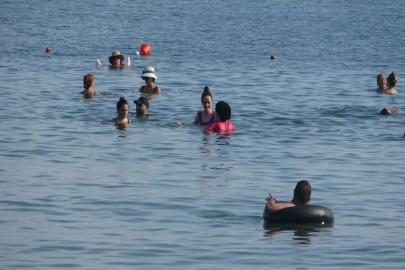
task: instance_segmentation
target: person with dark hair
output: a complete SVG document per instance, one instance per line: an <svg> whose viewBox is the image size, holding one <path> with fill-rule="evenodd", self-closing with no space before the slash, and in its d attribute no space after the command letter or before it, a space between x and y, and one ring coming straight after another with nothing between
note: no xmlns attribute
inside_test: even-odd
<svg viewBox="0 0 405 270"><path fill-rule="evenodd" d="M92 74L88 74L84 76L83 80L84 88L85 90L80 93L81 94L85 95L85 97L93 97L95 94L96 96L101 95L97 92L93 92L94 82L94 77Z"/></svg>
<svg viewBox="0 0 405 270"><path fill-rule="evenodd" d="M227 102L221 101L216 104L215 113L215 122L211 124L203 130L209 132L214 132L220 134L220 135L225 134L231 133L236 129L232 123L228 120L231 118L231 108Z"/></svg>
<svg viewBox="0 0 405 270"><path fill-rule="evenodd" d="M201 102L202 104L204 109L198 111L198 113L196 114L194 122L191 124L203 126L207 126L215 122L215 112L211 107L213 100L212 94L211 94L209 86L205 86L204 91L202 94L201 98ZM182 122L177 122L174 124L179 125L184 125L184 123Z"/></svg>
<svg viewBox="0 0 405 270"><path fill-rule="evenodd" d="M398 93L396 89L395 90L395 86L397 82L397 75L395 71L394 71L388 76L387 81L387 85L388 89L384 92L387 94L389 94L393 95Z"/></svg>
<svg viewBox="0 0 405 270"><path fill-rule="evenodd" d="M134 101L134 102L136 105L136 116L138 117L145 118L148 116L149 102L148 98L144 97L140 97L139 99Z"/></svg>
<svg viewBox="0 0 405 270"><path fill-rule="evenodd" d="M155 69L152 67L146 67L143 71L141 76L140 77L145 81L146 85L141 87L139 90L139 92L147 94L150 94L161 93L161 89L156 85L154 83L156 78L157 80L158 78L155 74Z"/></svg>
<svg viewBox="0 0 405 270"><path fill-rule="evenodd" d="M119 101L118 101L116 106L118 115L116 118L112 119L112 122L119 124L127 123L131 123L132 122L131 120L127 118L129 108L128 103L125 99L125 97L120 97Z"/></svg>
<svg viewBox="0 0 405 270"><path fill-rule="evenodd" d="M193 123L194 125L207 126L215 122L215 111L211 108L212 102L213 104L213 99L212 95L208 86L205 86L204 91L202 94L201 98L201 102L203 106L204 109L199 111L198 112Z"/></svg>
<svg viewBox="0 0 405 270"><path fill-rule="evenodd" d="M386 107L387 108L382 109L380 113L380 114L385 115L396 114L400 114L405 113L398 109L390 109Z"/></svg>
<svg viewBox="0 0 405 270"><path fill-rule="evenodd" d="M269 192L269 197L265 198L268 202L266 205L265 211L269 214L288 207L292 207L298 205L311 205L310 201L311 199L311 185L306 180L302 180L297 183L297 184L294 190L294 196L291 202L277 202L277 201Z"/></svg>
<svg viewBox="0 0 405 270"><path fill-rule="evenodd" d="M385 74L382 73L377 76L377 83L378 87L377 89L377 93L385 93L386 89L386 82L387 82Z"/></svg>

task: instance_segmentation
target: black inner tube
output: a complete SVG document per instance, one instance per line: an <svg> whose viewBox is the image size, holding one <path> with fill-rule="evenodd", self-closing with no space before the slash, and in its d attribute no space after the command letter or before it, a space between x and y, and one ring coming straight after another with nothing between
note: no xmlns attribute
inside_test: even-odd
<svg viewBox="0 0 405 270"><path fill-rule="evenodd" d="M325 207L316 205L297 205L299 206L288 207L269 214L264 209L263 214L264 221L267 223L298 224L329 224L334 222L334 216L331 210Z"/></svg>

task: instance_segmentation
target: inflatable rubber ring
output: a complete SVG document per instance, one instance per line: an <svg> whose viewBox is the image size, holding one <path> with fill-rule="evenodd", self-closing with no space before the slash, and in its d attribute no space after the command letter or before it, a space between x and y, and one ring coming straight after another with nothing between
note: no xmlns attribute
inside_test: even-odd
<svg viewBox="0 0 405 270"><path fill-rule="evenodd" d="M263 214L263 218L266 223L291 224L319 224L321 225L326 224L330 224L334 222L334 216L331 210L325 207L317 205L299 205L297 206L284 208L275 212L268 214L264 208Z"/></svg>

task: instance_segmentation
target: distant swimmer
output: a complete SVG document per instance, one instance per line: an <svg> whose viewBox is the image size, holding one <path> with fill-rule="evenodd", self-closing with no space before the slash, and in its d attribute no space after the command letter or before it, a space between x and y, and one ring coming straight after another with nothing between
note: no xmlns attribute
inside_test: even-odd
<svg viewBox="0 0 405 270"><path fill-rule="evenodd" d="M148 98L144 97L140 97L139 99L134 101L134 102L136 105L136 116L140 118L147 118L148 116L149 105L149 101Z"/></svg>
<svg viewBox="0 0 405 270"><path fill-rule="evenodd" d="M124 63L124 59L125 59L124 55L123 55L117 50L115 51L113 51L112 55L108 58L109 62L110 63L112 67L123 67L128 66L128 65Z"/></svg>
<svg viewBox="0 0 405 270"><path fill-rule="evenodd" d="M381 93L379 94L386 93L384 92L388 89L386 89L386 78L385 74L382 73L377 76L377 84L378 88L377 89L377 93Z"/></svg>
<svg viewBox="0 0 405 270"><path fill-rule="evenodd" d="M269 192L269 197L266 198L267 204L265 208L265 212L269 214L285 208L300 205L311 205L310 201L311 199L311 185L305 180L300 180L296 185L293 198L291 202L277 202L277 201Z"/></svg>
<svg viewBox="0 0 405 270"><path fill-rule="evenodd" d="M195 117L195 119L193 123L194 125L207 126L215 122L215 112L211 107L213 100L212 95L208 86L205 86L204 91L202 94L201 98L201 102L203 106L204 109L198 111ZM181 122L176 122L176 125L182 125L185 123Z"/></svg>
<svg viewBox="0 0 405 270"><path fill-rule="evenodd" d="M387 85L388 89L384 92L387 94L394 95L398 93L396 89L395 90L395 86L397 82L397 75L395 71L393 71L388 77L387 81Z"/></svg>
<svg viewBox="0 0 405 270"><path fill-rule="evenodd" d="M94 82L94 77L92 74L88 74L84 76L83 80L84 88L85 90L79 93L82 94L86 97L100 96L98 95L101 95L97 92L93 92Z"/></svg>
<svg viewBox="0 0 405 270"><path fill-rule="evenodd" d="M208 86L206 86L203 93L201 97L201 102L203 106L204 109L199 111L196 115L195 119L193 123L195 125L206 126L210 125L215 122L215 112L211 107L213 100L212 95Z"/></svg>
<svg viewBox="0 0 405 270"><path fill-rule="evenodd" d="M390 109L386 107L387 108L385 108L382 110L381 110L380 114L384 115L395 114L403 114L404 112L398 109Z"/></svg>
<svg viewBox="0 0 405 270"><path fill-rule="evenodd" d="M128 103L125 99L125 97L120 97L119 101L118 101L116 106L118 115L116 118L112 119L112 122L119 124L129 123L133 122L131 120L127 118L129 108Z"/></svg>
<svg viewBox="0 0 405 270"><path fill-rule="evenodd" d="M155 69L152 67L146 67L143 71L141 76L140 77L145 81L146 85L141 87L140 86L139 92L147 94L154 94L161 93L161 89L156 85L155 84L155 79L159 79L158 78L155 74Z"/></svg>
<svg viewBox="0 0 405 270"><path fill-rule="evenodd" d="M220 134L220 135L225 134L233 133L236 128L234 126L229 120L231 117L231 108L227 102L221 101L216 104L215 113L215 122L211 124L203 130L206 132L214 132Z"/></svg>

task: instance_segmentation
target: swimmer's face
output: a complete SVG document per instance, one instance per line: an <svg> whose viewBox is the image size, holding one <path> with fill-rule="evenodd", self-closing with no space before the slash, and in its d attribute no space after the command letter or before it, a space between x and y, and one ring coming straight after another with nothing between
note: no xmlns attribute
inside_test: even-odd
<svg viewBox="0 0 405 270"><path fill-rule="evenodd" d="M386 78L384 74L380 74L377 79L377 85L382 88L386 86L387 80L386 82Z"/></svg>
<svg viewBox="0 0 405 270"><path fill-rule="evenodd" d="M142 79L144 80L147 85L151 80L151 78L147 77L143 77Z"/></svg>
<svg viewBox="0 0 405 270"><path fill-rule="evenodd" d="M210 109L212 104L212 100L210 96L205 96L202 101L202 106L203 104L204 109Z"/></svg>
<svg viewBox="0 0 405 270"><path fill-rule="evenodd" d="M115 66L120 66L121 65L121 61L120 58L116 57L112 59L112 65Z"/></svg>
<svg viewBox="0 0 405 270"><path fill-rule="evenodd" d="M148 107L144 104L136 104L136 112L138 116L141 116L146 114L148 109Z"/></svg>
<svg viewBox="0 0 405 270"><path fill-rule="evenodd" d="M122 118L127 118L128 112L129 107L127 106L129 105L125 104L122 106L121 107L118 112L119 117Z"/></svg>

